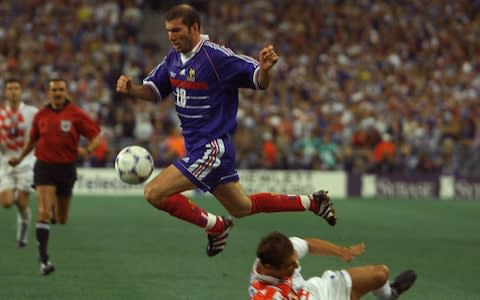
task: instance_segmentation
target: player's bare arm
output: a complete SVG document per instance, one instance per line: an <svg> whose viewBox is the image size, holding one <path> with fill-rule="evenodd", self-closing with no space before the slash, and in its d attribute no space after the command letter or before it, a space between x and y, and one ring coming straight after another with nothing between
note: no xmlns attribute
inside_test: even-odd
<svg viewBox="0 0 480 300"><path fill-rule="evenodd" d="M279 58L274 49L272 45L269 45L261 50L259 54L259 58L260 68L258 75L258 83L260 87L265 89L269 86L270 82L270 71L273 66L277 63Z"/></svg>
<svg viewBox="0 0 480 300"><path fill-rule="evenodd" d="M347 262L350 262L355 257L363 254L365 249L364 243L355 244L349 247L343 247L327 241L313 238L306 238L309 248L309 252L310 254L326 256L334 256Z"/></svg>
<svg viewBox="0 0 480 300"><path fill-rule="evenodd" d="M126 94L133 97L138 98L149 101L155 101L156 97L152 89L147 85L142 85L134 84L130 78L122 74L117 81L116 91L120 93Z"/></svg>
<svg viewBox="0 0 480 300"><path fill-rule="evenodd" d="M35 140L29 139L29 140L22 151L20 155L21 156L10 158L8 161L9 164L14 167L20 163L24 158L26 156L33 150L37 141Z"/></svg>

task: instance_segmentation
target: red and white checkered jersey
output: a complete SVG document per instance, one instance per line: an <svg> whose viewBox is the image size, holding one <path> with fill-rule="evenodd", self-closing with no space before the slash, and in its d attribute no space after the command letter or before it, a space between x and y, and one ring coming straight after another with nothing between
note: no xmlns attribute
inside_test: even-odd
<svg viewBox="0 0 480 300"><path fill-rule="evenodd" d="M18 156L28 140L31 127L34 116L38 110L36 107L21 102L17 109L12 109L8 103L0 107L0 142L6 151L4 155L6 157Z"/></svg>
<svg viewBox="0 0 480 300"><path fill-rule="evenodd" d="M257 267L260 262L257 257L253 265L250 277L249 295L251 300L307 300L310 296L309 292L303 289L305 281L301 273L301 266L299 265L295 270L293 274L290 278L286 278L282 280L270 276L259 274L257 271ZM290 237L294 250L297 254L299 259L303 258L308 252L308 244L306 240L296 237Z"/></svg>

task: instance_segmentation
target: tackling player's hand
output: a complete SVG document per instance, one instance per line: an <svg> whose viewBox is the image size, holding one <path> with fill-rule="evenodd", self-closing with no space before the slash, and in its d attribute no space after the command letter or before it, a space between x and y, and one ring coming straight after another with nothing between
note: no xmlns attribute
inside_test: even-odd
<svg viewBox="0 0 480 300"><path fill-rule="evenodd" d="M362 243L356 244L346 248L345 247L342 256L342 260L348 262L352 261L355 257L363 254L365 250L365 245L362 241Z"/></svg>
<svg viewBox="0 0 480 300"><path fill-rule="evenodd" d="M8 161L9 165L11 165L13 167L17 166L21 161L18 157L12 157L14 158L10 158Z"/></svg>
<svg viewBox="0 0 480 300"><path fill-rule="evenodd" d="M117 79L116 91L120 93L128 94L129 90L130 92L131 84L131 79L128 77L124 75L122 75Z"/></svg>
<svg viewBox="0 0 480 300"><path fill-rule="evenodd" d="M268 71L269 70L278 62L279 57L274 50L273 46L269 45L261 50L259 55L259 59L260 67L261 68Z"/></svg>

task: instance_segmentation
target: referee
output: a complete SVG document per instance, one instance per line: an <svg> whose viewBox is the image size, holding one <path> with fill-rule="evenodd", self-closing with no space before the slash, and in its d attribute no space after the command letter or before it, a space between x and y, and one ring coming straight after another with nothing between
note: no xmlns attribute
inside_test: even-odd
<svg viewBox="0 0 480 300"><path fill-rule="evenodd" d="M53 79L48 82L48 94L49 103L35 115L30 133L29 140L19 156L9 160L10 165L14 166L18 164L35 148L35 155L37 159L34 168L34 185L36 190L38 205L38 211L36 227L36 235L40 262L41 274L47 275L55 270L54 265L50 262L47 250L50 228L50 221L52 217L52 207L55 207L57 224L66 224L72 196L73 187L77 178L76 169L76 162L79 155L85 157L94 151L99 144L100 130L97 124L79 107L68 100L67 82L63 79ZM79 147L80 136L87 138L89 142L86 147Z"/></svg>

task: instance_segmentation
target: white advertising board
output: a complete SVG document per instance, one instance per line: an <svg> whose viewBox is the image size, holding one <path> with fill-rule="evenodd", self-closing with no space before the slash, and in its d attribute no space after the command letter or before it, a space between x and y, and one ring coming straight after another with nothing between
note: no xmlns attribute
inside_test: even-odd
<svg viewBox="0 0 480 300"><path fill-rule="evenodd" d="M307 194L321 189L328 190L331 197L346 197L346 177L344 172L329 172L298 170L287 171L279 170L238 170L242 186L248 194L258 192L267 192L297 194ZM123 195L127 196L132 195L143 195L143 184L137 185L129 185L120 181L113 169L78 168L78 178L74 190L74 195ZM159 172L159 170L155 170L151 178Z"/></svg>

